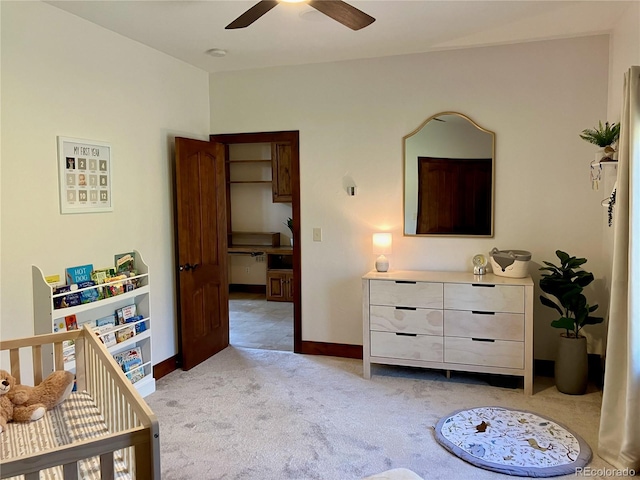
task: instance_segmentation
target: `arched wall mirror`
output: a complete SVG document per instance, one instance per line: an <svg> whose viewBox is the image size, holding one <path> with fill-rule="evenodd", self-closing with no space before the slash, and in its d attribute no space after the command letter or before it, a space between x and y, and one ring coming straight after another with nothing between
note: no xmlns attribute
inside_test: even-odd
<svg viewBox="0 0 640 480"><path fill-rule="evenodd" d="M494 209L495 133L481 127L465 115L454 112L442 112L429 118L413 132L403 138L404 154L404 235L474 236L493 237Z"/></svg>

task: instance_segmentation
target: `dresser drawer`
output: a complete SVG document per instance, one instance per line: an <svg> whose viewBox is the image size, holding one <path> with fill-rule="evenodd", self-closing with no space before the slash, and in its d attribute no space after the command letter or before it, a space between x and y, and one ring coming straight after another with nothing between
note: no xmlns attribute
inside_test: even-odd
<svg viewBox="0 0 640 480"><path fill-rule="evenodd" d="M377 305L402 306L442 309L443 304L443 284L441 283L376 280L370 280L370 305Z"/></svg>
<svg viewBox="0 0 640 480"><path fill-rule="evenodd" d="M501 367L519 369L524 369L524 343L520 342L497 340L491 342L483 341L475 341L471 338L451 337L444 337L444 362L451 363L495 367Z"/></svg>
<svg viewBox="0 0 640 480"><path fill-rule="evenodd" d="M421 335L400 335L389 332L383 332L371 331L371 356L439 362L443 361L443 337L439 336Z"/></svg>
<svg viewBox="0 0 640 480"><path fill-rule="evenodd" d="M370 330L381 331L435 335L443 336L443 310L417 308L415 307L403 307L381 306L372 305L370 308Z"/></svg>
<svg viewBox="0 0 640 480"><path fill-rule="evenodd" d="M525 336L524 327L524 314L500 313L491 313L474 311L458 310L444 310L444 335L448 336L481 338L486 339L503 340L524 341Z"/></svg>
<svg viewBox="0 0 640 480"><path fill-rule="evenodd" d="M471 310L493 312L524 313L524 286L500 285L474 284L462 284L448 283L444 285L444 309Z"/></svg>

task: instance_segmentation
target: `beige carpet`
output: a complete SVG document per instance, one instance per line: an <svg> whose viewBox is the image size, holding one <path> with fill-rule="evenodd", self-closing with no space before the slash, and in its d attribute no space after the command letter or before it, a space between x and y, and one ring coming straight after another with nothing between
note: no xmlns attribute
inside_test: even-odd
<svg viewBox="0 0 640 480"><path fill-rule="evenodd" d="M189 372L178 370L159 380L156 392L145 399L159 418L163 479L347 480L360 478L398 467L411 469L426 479L487 479L507 476L474 467L449 453L434 440L433 427L440 417L457 409L487 405L506 406L536 412L562 423L584 438L596 454L589 467L596 469L612 468L596 455L601 393L594 389L580 397L558 393L551 379L536 378L535 396L525 397L520 389L490 386L482 376L455 374L448 381L441 372L391 367L374 367L372 380L362 379L362 361L329 357L301 355L285 352L230 347Z"/></svg>

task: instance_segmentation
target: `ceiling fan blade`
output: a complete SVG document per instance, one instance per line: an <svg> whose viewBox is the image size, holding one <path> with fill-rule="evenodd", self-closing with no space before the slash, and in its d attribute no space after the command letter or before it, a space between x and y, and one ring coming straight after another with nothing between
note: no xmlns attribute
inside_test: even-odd
<svg viewBox="0 0 640 480"><path fill-rule="evenodd" d="M315 9L339 22L353 30L358 30L367 26L374 22L376 19L343 1L337 0L311 0L307 3Z"/></svg>
<svg viewBox="0 0 640 480"><path fill-rule="evenodd" d="M237 29L244 28L250 25L273 8L279 3L277 0L261 0L261 1L249 9L228 25L224 29Z"/></svg>

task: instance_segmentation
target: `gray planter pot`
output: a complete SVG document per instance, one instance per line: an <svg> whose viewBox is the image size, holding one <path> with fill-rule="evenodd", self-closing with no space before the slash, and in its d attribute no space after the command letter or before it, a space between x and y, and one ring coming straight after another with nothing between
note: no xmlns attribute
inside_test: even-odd
<svg viewBox="0 0 640 480"><path fill-rule="evenodd" d="M555 366L555 379L557 388L560 392L573 395L580 395L586 393L588 378L588 367L587 342L585 337L575 338L571 338L561 335L560 338Z"/></svg>

